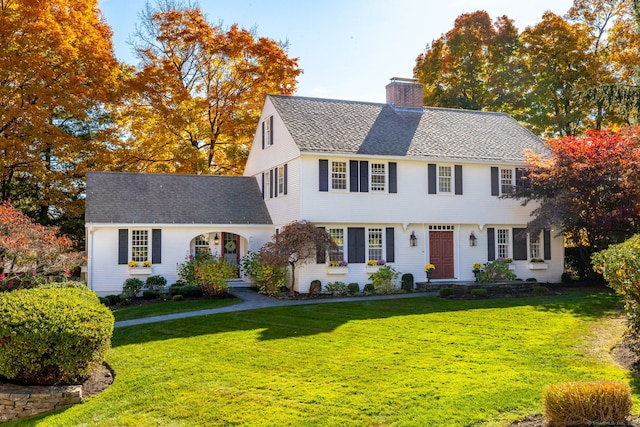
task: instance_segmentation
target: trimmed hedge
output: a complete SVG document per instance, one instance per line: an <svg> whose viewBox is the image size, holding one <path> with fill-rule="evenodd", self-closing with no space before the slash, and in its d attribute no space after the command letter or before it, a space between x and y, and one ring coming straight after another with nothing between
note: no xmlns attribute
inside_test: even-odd
<svg viewBox="0 0 640 427"><path fill-rule="evenodd" d="M36 288L10 292L0 293L0 373L0 377L10 382L31 385L58 385L75 384L87 378L96 368L102 364L109 349L114 326L114 318L112 312L100 302L95 293L85 288L64 288L50 289Z"/></svg>

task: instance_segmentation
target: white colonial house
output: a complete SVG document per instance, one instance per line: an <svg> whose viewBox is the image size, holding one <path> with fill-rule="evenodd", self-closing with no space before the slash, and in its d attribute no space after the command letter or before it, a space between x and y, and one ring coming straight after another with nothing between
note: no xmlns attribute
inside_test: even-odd
<svg viewBox="0 0 640 427"><path fill-rule="evenodd" d="M387 87L387 100L385 104L271 95L266 99L243 177L216 177L103 173L87 174L87 221L90 287L100 293L120 291L123 280L136 272L125 264L133 256L150 258L153 274L163 274L170 282L176 279L176 264L204 245L216 254L236 258L258 248L283 226L292 221L306 220L326 229L339 247L297 270L296 291L307 292L312 280L366 284L371 273L379 267L368 266L368 260L382 260L402 273L412 273L417 281L425 280L424 264L435 264L432 280L473 281L472 265L500 258L511 258L513 272L521 279L535 278L540 282L559 282L564 266L563 238L552 228L533 235L525 230L535 204L524 206L517 200L502 197L520 185L525 149L542 155L549 153L542 141L506 114L422 107L422 86L413 80L394 78ZM127 190L137 181L144 182L145 189ZM343 261L347 266L332 267L329 262ZM136 197L149 198L143 208ZM226 246L234 247L237 253L225 253ZM156 246L163 256L154 258Z"/></svg>

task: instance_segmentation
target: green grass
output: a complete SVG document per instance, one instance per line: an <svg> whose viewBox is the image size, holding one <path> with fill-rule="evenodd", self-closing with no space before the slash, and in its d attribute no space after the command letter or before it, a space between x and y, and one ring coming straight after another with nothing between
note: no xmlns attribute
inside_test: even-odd
<svg viewBox="0 0 640 427"><path fill-rule="evenodd" d="M180 301L175 301L169 300L161 303L137 306L132 306L119 309L113 312L116 321L128 320L167 314L217 308L239 303L241 300L237 298L229 298L227 299L186 300Z"/></svg>
<svg viewBox="0 0 640 427"><path fill-rule="evenodd" d="M563 381L609 379L631 382L636 398L640 391L629 375L607 356L608 344L602 344L602 331L610 331L611 319L619 315L619 301L607 292L574 291L562 296L466 301L447 300L431 297L285 307L222 314L116 329L108 361L116 372L115 383L104 392L88 399L84 404L20 424L39 426L410 426L505 426L511 420L541 412L541 395L544 385Z"/></svg>

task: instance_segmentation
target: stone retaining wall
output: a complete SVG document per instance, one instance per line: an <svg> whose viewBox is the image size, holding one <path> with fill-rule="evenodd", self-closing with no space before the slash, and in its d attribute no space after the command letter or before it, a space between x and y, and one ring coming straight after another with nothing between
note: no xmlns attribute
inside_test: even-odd
<svg viewBox="0 0 640 427"><path fill-rule="evenodd" d="M0 383L0 423L33 416L52 411L68 407L81 402L82 398L82 385L64 386L23 386Z"/></svg>

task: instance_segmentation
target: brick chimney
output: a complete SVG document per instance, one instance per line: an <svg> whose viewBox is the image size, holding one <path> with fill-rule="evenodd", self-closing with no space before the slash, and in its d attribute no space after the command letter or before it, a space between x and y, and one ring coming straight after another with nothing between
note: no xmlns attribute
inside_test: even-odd
<svg viewBox="0 0 640 427"><path fill-rule="evenodd" d="M386 95L387 103L397 110L402 110L423 111L423 85L416 80L418 79L393 77L390 82L386 87Z"/></svg>

